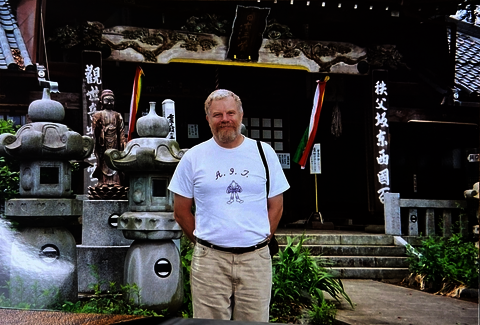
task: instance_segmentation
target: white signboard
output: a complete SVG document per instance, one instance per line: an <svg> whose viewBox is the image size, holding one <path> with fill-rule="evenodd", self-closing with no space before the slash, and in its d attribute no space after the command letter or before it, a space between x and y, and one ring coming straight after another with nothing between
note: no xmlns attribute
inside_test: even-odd
<svg viewBox="0 0 480 325"><path fill-rule="evenodd" d="M320 144L318 143L314 144L310 158L310 173L313 174L321 174L321 157Z"/></svg>
<svg viewBox="0 0 480 325"><path fill-rule="evenodd" d="M290 169L290 153L277 153L279 160L283 169Z"/></svg>

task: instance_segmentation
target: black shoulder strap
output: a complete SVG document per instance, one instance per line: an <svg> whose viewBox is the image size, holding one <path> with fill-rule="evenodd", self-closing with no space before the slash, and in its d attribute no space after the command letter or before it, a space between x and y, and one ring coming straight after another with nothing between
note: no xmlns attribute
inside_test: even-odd
<svg viewBox="0 0 480 325"><path fill-rule="evenodd" d="M270 185L269 184L269 171L268 166L263 149L260 141L258 139L257 142L257 146L265 168L266 174L266 187L267 197L268 199Z"/></svg>

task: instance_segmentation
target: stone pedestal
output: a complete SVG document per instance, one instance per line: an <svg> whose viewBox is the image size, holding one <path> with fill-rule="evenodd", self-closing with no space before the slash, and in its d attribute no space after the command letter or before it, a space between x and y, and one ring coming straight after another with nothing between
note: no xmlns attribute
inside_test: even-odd
<svg viewBox="0 0 480 325"><path fill-rule="evenodd" d="M128 246L134 241L125 238L120 230L117 229L118 223L118 219L124 212L128 211L128 200L84 200L83 203L82 230L82 245L93 246Z"/></svg>
<svg viewBox="0 0 480 325"><path fill-rule="evenodd" d="M99 284L101 292L106 292L109 288L110 282L114 282L118 285L123 284L125 257L130 246L92 246L78 245L77 248L78 274L78 291L81 293L94 293L94 285Z"/></svg>
<svg viewBox="0 0 480 325"><path fill-rule="evenodd" d="M78 291L82 293L94 293L93 285L100 284L101 291L108 291L110 282L118 284L123 284L123 277L125 258L128 249L133 241L125 238L120 230L117 229L117 222L118 217L128 210L128 200L84 200L83 205L82 230L82 245L77 245L78 269Z"/></svg>
<svg viewBox="0 0 480 325"><path fill-rule="evenodd" d="M9 228L9 223L4 220L5 219L0 218L0 296L8 297L8 283L10 280L10 274L11 266L10 268L11 253L11 249L13 241L13 232Z"/></svg>
<svg viewBox="0 0 480 325"><path fill-rule="evenodd" d="M16 307L22 303L28 303L32 309L51 308L64 301L77 301L77 276L76 259L75 240L69 231L60 227L46 227L44 228L27 228L18 232L15 237L11 250L11 264L9 288L11 304Z"/></svg>
<svg viewBox="0 0 480 325"><path fill-rule="evenodd" d="M171 240L167 241L136 240L132 245L127 254L125 268L125 284L135 284L141 289L140 294L140 301L138 296L135 292L131 292L130 296L136 304L161 312L165 309L175 310L179 309L183 301L183 282L179 249Z"/></svg>

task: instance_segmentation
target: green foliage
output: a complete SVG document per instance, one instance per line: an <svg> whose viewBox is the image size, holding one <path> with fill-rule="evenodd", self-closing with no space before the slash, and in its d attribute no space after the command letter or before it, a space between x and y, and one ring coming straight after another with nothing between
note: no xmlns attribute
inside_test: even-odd
<svg viewBox="0 0 480 325"><path fill-rule="evenodd" d="M13 120L6 120L0 119L0 134L6 133L15 134L19 127L19 126L14 124Z"/></svg>
<svg viewBox="0 0 480 325"><path fill-rule="evenodd" d="M311 309L312 310L308 311L309 324L330 325L335 323L335 318L337 310L334 304L323 299L320 304L321 305L313 304Z"/></svg>
<svg viewBox="0 0 480 325"><path fill-rule="evenodd" d="M134 315L164 317L151 310L150 310L139 307L134 304L133 299L127 299L126 297L134 295L139 295L139 289L137 285L122 285L118 286L113 282L112 282L107 294L101 295L96 294L92 297L85 300L80 300L74 303L69 301L64 302L59 309L66 312L79 313L88 313L111 314Z"/></svg>
<svg viewBox="0 0 480 325"><path fill-rule="evenodd" d="M19 188L19 163L8 157L0 157L0 200L2 201L10 199L14 197L18 194ZM15 134L19 126L15 126L13 121L9 120L0 119L0 134L6 133Z"/></svg>
<svg viewBox="0 0 480 325"><path fill-rule="evenodd" d="M132 315L147 316L164 317L154 311L137 306L134 302L134 297L136 297L139 302L140 296L140 289L136 284L130 285L122 285L118 286L115 282L109 282L109 288L106 294L101 294L101 285L106 282L101 281L98 272L98 267L94 265L90 265L92 274L97 281L90 286L90 287L94 289L94 294L92 297L74 302L67 301L57 308L62 311L76 313L88 313L111 314Z"/></svg>
<svg viewBox="0 0 480 325"><path fill-rule="evenodd" d="M457 283L465 285L472 288L477 287L479 267L477 258L478 251L473 242L466 241L461 234L454 234L449 238L431 236L422 241L422 246L416 248L420 256L415 255L410 245L407 246L407 253L409 256L409 267L412 273L424 276L425 281L433 282L439 286L446 283Z"/></svg>
<svg viewBox="0 0 480 325"><path fill-rule="evenodd" d="M183 318L193 318L193 310L191 290L190 280L190 276L191 264L193 252L194 244L184 235L181 240L181 260L182 268L184 283L184 297L182 307L180 311Z"/></svg>
<svg viewBox="0 0 480 325"><path fill-rule="evenodd" d="M301 311L302 308L307 308L314 305L315 300L320 302L320 309L324 300L323 291L329 292L330 296L338 301L342 296L353 308L353 304L343 287L341 280L337 279L315 260L311 258L309 250L303 247L304 236L298 237L298 243L294 245L294 239L287 237L287 244L285 248L278 253L279 257L273 260L273 278L271 308L271 320L277 323L280 319L290 321L294 321ZM326 261L323 261L323 265L326 265Z"/></svg>
<svg viewBox="0 0 480 325"><path fill-rule="evenodd" d="M2 289L7 289L9 298L6 298L4 293L0 293L0 307L5 308L3 307L28 310L31 309L41 309L45 308L45 300L50 301L52 296L55 297L55 301L61 301L61 295L57 287L52 287L49 289L41 289L41 284L36 280L31 286L27 287L23 278L17 275L10 280L5 282L5 285L0 287Z"/></svg>

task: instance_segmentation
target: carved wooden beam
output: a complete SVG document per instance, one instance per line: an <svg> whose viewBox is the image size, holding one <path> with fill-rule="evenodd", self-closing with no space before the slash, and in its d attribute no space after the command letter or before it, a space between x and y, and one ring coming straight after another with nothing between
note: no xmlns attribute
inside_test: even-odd
<svg viewBox="0 0 480 325"><path fill-rule="evenodd" d="M276 40L264 39L260 49L258 62L225 59L228 48L228 37L222 37L211 34L204 34L179 31L144 29L132 27L119 26L103 30L103 41L110 46L113 54L106 60L140 62L150 62L164 64L172 62L185 62L205 64L252 66L289 69L301 69L311 72L354 74L366 73L369 69L359 69L358 64L365 64L367 59L367 50L349 43L292 40Z"/></svg>

